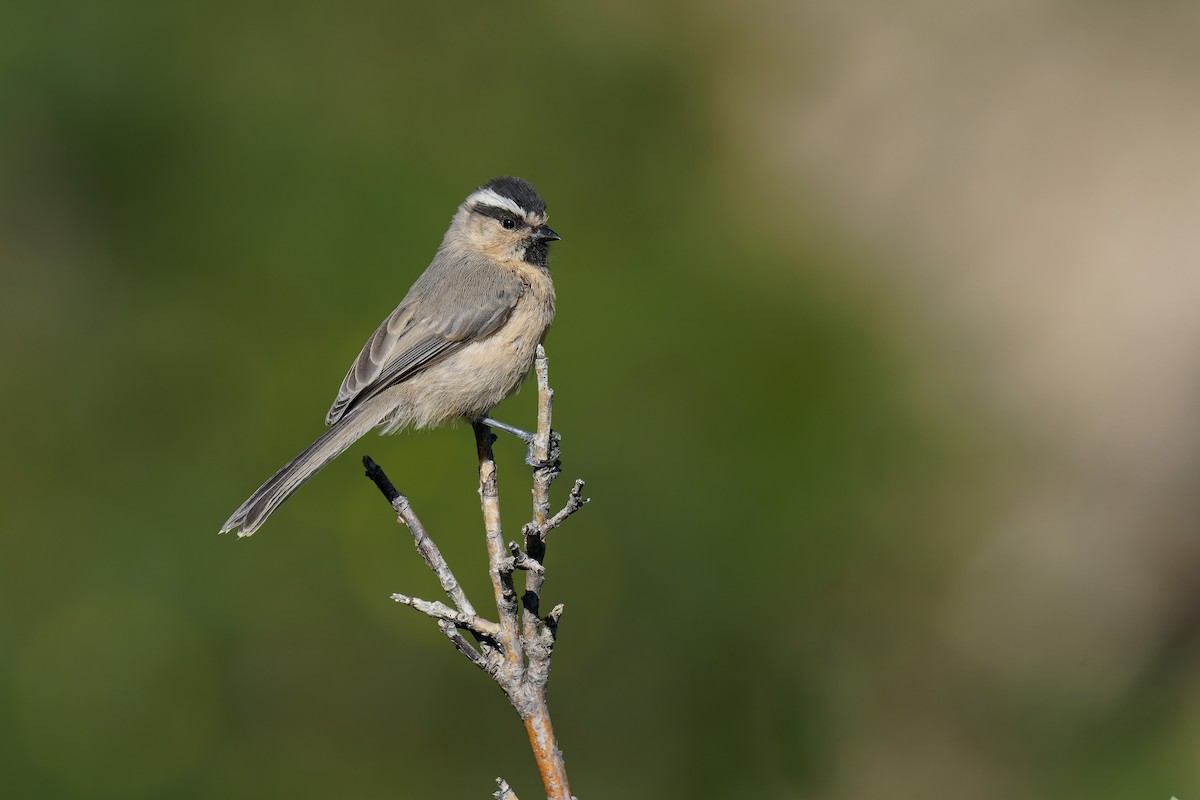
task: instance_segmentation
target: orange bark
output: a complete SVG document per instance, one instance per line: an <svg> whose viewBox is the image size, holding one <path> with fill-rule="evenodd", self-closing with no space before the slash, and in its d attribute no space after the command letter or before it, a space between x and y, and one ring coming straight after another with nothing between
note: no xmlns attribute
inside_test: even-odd
<svg viewBox="0 0 1200 800"><path fill-rule="evenodd" d="M534 757L543 781L548 800L572 800L564 764L561 753L558 749L547 708L543 703L532 718L524 720Z"/></svg>

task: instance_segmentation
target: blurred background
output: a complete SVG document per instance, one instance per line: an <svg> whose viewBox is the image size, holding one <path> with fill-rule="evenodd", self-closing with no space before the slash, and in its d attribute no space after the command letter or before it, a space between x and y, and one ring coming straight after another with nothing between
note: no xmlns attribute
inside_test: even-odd
<svg viewBox="0 0 1200 800"><path fill-rule="evenodd" d="M527 799L541 792L521 726L499 691L452 649L428 620L388 600L396 590L438 600L439 588L357 462L369 452L408 495L479 605L488 594L469 428L365 439L303 489L251 540L216 537L217 527L256 486L319 433L327 406L356 351L427 263L460 199L496 174L527 176L550 202L560 314L548 342L565 461L557 499L581 476L594 503L551 538L547 601L566 603L549 699L575 793L582 798L1200 798L1200 358L1200 156L1198 5L1030 0L564 4L12 2L0 6L0 351L5 367L0 502L0 767L8 796L58 798L486 798L501 774ZM502 505L510 537L530 514L522 448L499 441ZM496 411L501 420L532 426L536 394L527 389Z"/></svg>

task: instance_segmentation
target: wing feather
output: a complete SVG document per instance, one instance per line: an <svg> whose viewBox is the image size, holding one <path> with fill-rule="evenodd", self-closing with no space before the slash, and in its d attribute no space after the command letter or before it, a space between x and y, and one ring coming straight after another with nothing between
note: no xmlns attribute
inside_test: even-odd
<svg viewBox="0 0 1200 800"><path fill-rule="evenodd" d="M326 424L332 425L358 404L386 389L412 377L469 343L492 334L507 321L525 286L515 275L483 259L450 261L442 252L418 280L401 303L373 333L348 371L326 418Z"/></svg>

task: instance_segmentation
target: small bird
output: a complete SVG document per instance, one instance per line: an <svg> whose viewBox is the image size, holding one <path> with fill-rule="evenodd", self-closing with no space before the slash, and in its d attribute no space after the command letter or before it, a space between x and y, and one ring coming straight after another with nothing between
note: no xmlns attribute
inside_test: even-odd
<svg viewBox="0 0 1200 800"><path fill-rule="evenodd" d="M547 226L546 205L532 185L517 177L499 177L474 190L458 208L432 261L408 291L404 299L370 337L349 370L325 419L330 429L275 474L246 500L222 526L220 533L237 530L239 538L253 534L295 490L374 427L391 434L407 427L426 428L461 419L486 422L518 434L522 433L486 418L487 412L521 386L555 315L555 294L548 263L548 244L561 238Z"/></svg>

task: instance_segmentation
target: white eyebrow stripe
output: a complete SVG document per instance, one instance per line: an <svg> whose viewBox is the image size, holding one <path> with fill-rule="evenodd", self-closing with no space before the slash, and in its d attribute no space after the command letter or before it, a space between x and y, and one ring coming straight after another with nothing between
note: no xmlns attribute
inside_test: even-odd
<svg viewBox="0 0 1200 800"><path fill-rule="evenodd" d="M469 206L478 203L485 205L502 208L524 217L527 212L512 200L499 194L491 189L481 189L469 196L465 202Z"/></svg>

